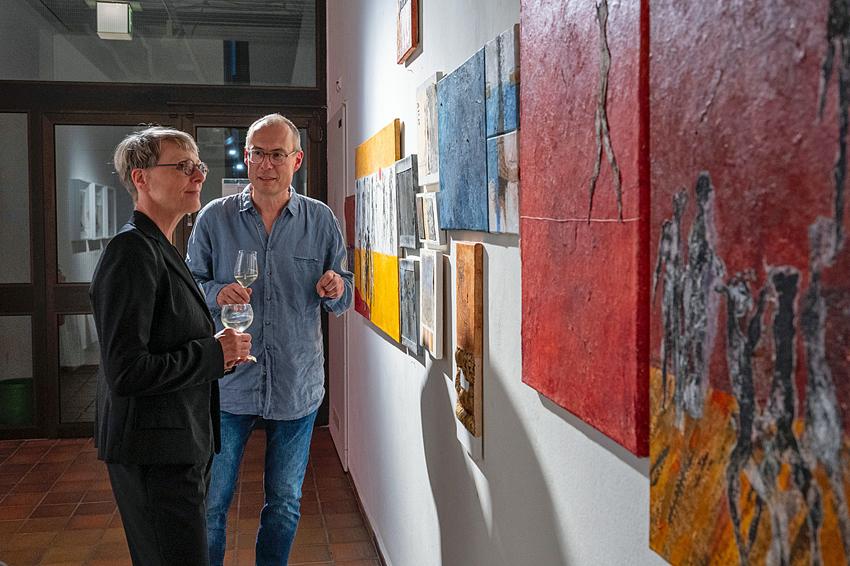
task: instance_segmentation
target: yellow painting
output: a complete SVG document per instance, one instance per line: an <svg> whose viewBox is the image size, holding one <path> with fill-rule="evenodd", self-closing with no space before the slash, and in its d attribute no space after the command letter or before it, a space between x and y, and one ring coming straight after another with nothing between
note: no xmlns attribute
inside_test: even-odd
<svg viewBox="0 0 850 566"><path fill-rule="evenodd" d="M400 121L395 119L376 134L357 147L355 151L355 310L368 319L395 341L400 341L399 258L398 207L394 164L400 157Z"/></svg>

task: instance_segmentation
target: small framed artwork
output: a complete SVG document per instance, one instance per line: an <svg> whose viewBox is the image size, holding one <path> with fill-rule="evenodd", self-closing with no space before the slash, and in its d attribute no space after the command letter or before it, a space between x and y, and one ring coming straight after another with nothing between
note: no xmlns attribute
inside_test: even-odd
<svg viewBox="0 0 850 566"><path fill-rule="evenodd" d="M421 343L430 353L433 358L441 360L443 353L443 254L437 251L422 249L420 259L420 329Z"/></svg>
<svg viewBox="0 0 850 566"><path fill-rule="evenodd" d="M443 73L438 71L417 87L416 101L418 144L418 180L424 191L429 192L439 190L439 164L437 84L443 77Z"/></svg>
<svg viewBox="0 0 850 566"><path fill-rule="evenodd" d="M420 334L420 318L419 314L420 306L419 291L420 265L420 257L410 256L399 260L400 299L401 321L401 342L412 353L417 356L421 353Z"/></svg>
<svg viewBox="0 0 850 566"><path fill-rule="evenodd" d="M397 0L397 63L401 64L408 60L418 46L419 42L418 31L418 0Z"/></svg>
<svg viewBox="0 0 850 566"><path fill-rule="evenodd" d="M414 250L418 248L418 240L416 202L415 196L418 188L418 181L417 154L412 154L396 162L395 167L398 213L399 246Z"/></svg>
<svg viewBox="0 0 850 566"><path fill-rule="evenodd" d="M430 192L416 194L417 215L419 236L421 241L424 246L432 248L441 249L445 249L445 232L440 229L439 214L437 203L437 193Z"/></svg>

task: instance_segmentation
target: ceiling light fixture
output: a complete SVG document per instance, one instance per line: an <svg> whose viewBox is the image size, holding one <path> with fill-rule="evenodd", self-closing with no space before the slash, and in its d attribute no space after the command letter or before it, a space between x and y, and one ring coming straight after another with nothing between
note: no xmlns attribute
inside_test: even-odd
<svg viewBox="0 0 850 566"><path fill-rule="evenodd" d="M106 40L132 40L132 9L129 3L125 2L107 2L97 1L97 33L100 38Z"/></svg>

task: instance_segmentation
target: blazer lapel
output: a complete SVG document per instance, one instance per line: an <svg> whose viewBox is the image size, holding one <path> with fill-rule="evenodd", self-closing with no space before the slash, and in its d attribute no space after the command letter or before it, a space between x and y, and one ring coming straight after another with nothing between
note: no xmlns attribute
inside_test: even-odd
<svg viewBox="0 0 850 566"><path fill-rule="evenodd" d="M138 211L134 211L133 216L133 223L137 228L148 236L156 240L162 250L162 254L166 264L169 268L182 278L202 307L204 312L211 323L214 323L208 308L204 297L197 283L192 276L185 263L180 257L178 252L162 233L152 220L143 213Z"/></svg>

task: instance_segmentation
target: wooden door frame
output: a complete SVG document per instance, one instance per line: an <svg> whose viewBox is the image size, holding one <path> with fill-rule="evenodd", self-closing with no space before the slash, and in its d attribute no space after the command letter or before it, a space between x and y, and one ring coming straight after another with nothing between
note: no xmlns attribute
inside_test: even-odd
<svg viewBox="0 0 850 566"><path fill-rule="evenodd" d="M153 120L169 122L194 134L194 127L224 124L234 118L250 122L266 113L277 111L291 118L298 126L307 125L311 154L310 172L311 196L327 201L327 150L325 140L326 109L323 95L312 89L268 89L252 87L188 87L182 88L155 86L65 84L0 81L0 112L26 114L28 127L31 279L27 284L0 284L0 315L30 315L32 324L34 421L30 426L0 429L0 438L67 437L91 436L91 423L60 423L58 357L59 352L57 314L90 314L86 283L58 283L57 279L55 185L55 126L61 124L100 125L134 125ZM180 102L192 99L196 94L200 100L196 103Z"/></svg>

